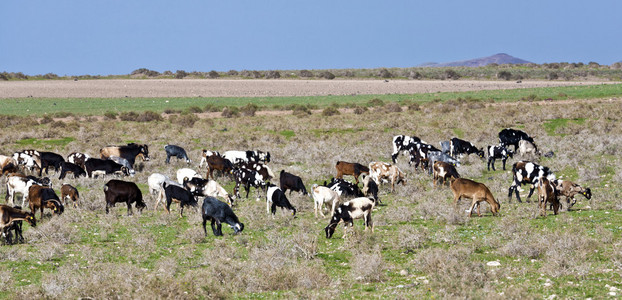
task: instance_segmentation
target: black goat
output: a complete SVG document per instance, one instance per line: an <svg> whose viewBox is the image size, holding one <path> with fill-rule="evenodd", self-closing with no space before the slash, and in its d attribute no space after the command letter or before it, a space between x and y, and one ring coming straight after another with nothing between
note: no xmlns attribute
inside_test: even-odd
<svg viewBox="0 0 622 300"><path fill-rule="evenodd" d="M240 222L238 218L232 210L230 206L213 197L208 196L204 200L202 207L202 215L203 221L202 225L206 236L207 236L206 225L207 221L210 220L213 233L216 236L222 236L222 223L229 224L236 234L242 232L244 228L244 224Z"/></svg>
<svg viewBox="0 0 622 300"><path fill-rule="evenodd" d="M284 194L289 188L290 192L290 196L292 191L302 192L303 195L308 195L306 188L301 178L297 176L282 170L280 173L280 187Z"/></svg>

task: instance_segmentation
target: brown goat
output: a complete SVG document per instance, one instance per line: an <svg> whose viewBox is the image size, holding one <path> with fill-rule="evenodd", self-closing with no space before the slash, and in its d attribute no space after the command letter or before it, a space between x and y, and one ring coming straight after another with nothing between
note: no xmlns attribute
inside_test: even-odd
<svg viewBox="0 0 622 300"><path fill-rule="evenodd" d="M592 197L591 188L584 188L577 184L573 182L566 180L553 180L552 183L557 191L559 196L565 196L568 207L567 209L570 210L571 208L577 201L574 197L578 194L585 196L589 201Z"/></svg>
<svg viewBox="0 0 622 300"><path fill-rule="evenodd" d="M438 179L441 179L443 186L446 182L449 186L450 180L454 180L461 177L460 176L454 166L448 163L440 161L435 161L433 168L433 183L435 187Z"/></svg>
<svg viewBox="0 0 622 300"><path fill-rule="evenodd" d="M228 174L232 171L233 167L232 163L228 160L220 156L216 155L210 155L212 156L207 156L206 161L207 167L208 165L208 170L206 174L206 179L209 179L210 177L214 178L213 173L214 170L217 170L221 172L221 174Z"/></svg>
<svg viewBox="0 0 622 300"><path fill-rule="evenodd" d="M549 181L546 177L542 177L539 181L538 188L538 195L539 203L540 215L546 217L546 205L548 201L553 207L554 214L557 216L560 205L557 192L554 186L551 181Z"/></svg>
<svg viewBox="0 0 622 300"><path fill-rule="evenodd" d="M493 215L497 215L501 205L496 200L488 188L484 184L463 178L458 178L453 181L450 186L454 196L454 208L457 209L458 202L462 197L472 199L472 203L469 212L469 217L471 217L474 208L477 204L477 214L481 217L479 206L480 202L485 201L490 205Z"/></svg>
<svg viewBox="0 0 622 300"><path fill-rule="evenodd" d="M369 168L358 163L351 163L342 161L338 161L336 164L337 173L336 178L343 179L343 175L350 175L354 177L356 184L359 183L358 179L361 174L369 174Z"/></svg>
<svg viewBox="0 0 622 300"><path fill-rule="evenodd" d="M41 186L34 183L29 189L28 198L31 211L34 215L37 209L40 209L42 219L44 208L52 209L55 214L62 214L64 208L58 197L52 188L46 187Z"/></svg>
<svg viewBox="0 0 622 300"><path fill-rule="evenodd" d="M77 208L77 206L79 199L79 194L78 190L74 187L68 184L63 184L61 188L61 198L65 206L67 204L67 200L71 200L74 208Z"/></svg>

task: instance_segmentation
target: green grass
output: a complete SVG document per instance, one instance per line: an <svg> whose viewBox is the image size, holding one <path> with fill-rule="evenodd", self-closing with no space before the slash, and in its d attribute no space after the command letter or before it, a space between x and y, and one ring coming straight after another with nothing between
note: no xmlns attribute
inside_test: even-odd
<svg viewBox="0 0 622 300"><path fill-rule="evenodd" d="M64 148L68 144L76 139L72 137L66 137L59 139L43 139L29 138L16 141L16 144L21 147L36 148L49 148L53 146L58 146Z"/></svg>
<svg viewBox="0 0 622 300"><path fill-rule="evenodd" d="M534 95L539 99L551 99L555 100L572 99L587 99L622 96L622 84L557 87L459 92L451 92L416 94L364 95L303 96L299 97L230 97L206 98L202 97L190 98L93 98L89 99L61 98L30 98L0 99L0 115L34 115L38 116L63 112L71 112L78 115L102 115L106 112L110 111L119 113L131 111L140 112L147 111L162 112L167 109L183 110L193 106L204 107L208 104L218 107L233 106L239 107L252 103L260 107L287 106L297 104L309 104L322 108L330 106L334 103L341 105L366 105L369 100L377 98L385 102L427 102L436 100L475 99L491 101L516 101Z"/></svg>
<svg viewBox="0 0 622 300"><path fill-rule="evenodd" d="M568 134L558 133L557 130L564 127L565 127L570 123L578 124L579 125L583 125L585 122L586 118L576 118L572 119L561 118L557 119L553 119L546 121L543 125L545 129L545 130L549 136L564 136Z"/></svg>

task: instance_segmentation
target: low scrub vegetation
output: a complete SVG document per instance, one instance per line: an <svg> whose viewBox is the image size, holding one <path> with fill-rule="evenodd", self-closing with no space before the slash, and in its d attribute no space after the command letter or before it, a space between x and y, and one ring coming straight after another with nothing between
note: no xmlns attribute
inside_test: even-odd
<svg viewBox="0 0 622 300"><path fill-rule="evenodd" d="M109 113L119 120L112 122L94 117L87 122L63 121L68 128L52 127L53 122L40 124L32 117L1 116L0 154L6 155L22 149L48 150L66 155L77 150L95 156L103 145L137 142L150 144L151 161L137 161L137 176L122 179L137 182L147 203L147 209L128 218L124 205L118 205L105 215L102 184L109 179L65 178L80 191L81 200L77 209L68 205L61 216L52 216L48 210L35 228L24 225L25 244L0 245L0 293L8 298L114 298L120 295L132 298L326 298L353 298L605 298L619 293L622 268L622 199L622 158L622 108L617 101L581 101L551 105L532 105L500 102L492 106L474 106L488 98L459 96L446 100L420 102L409 110L380 113L390 101L361 100L361 114L348 112L332 117L310 112L315 107L304 102L280 108L300 113L262 116L200 118L194 113L169 114L166 118L135 122L142 113ZM554 157L535 157L536 162L549 167L560 177L570 178L592 189L592 201L580 197L572 211L562 210L558 216L537 217L536 196L528 203L507 202L507 192L513 176L507 170L487 171L486 162L474 155L463 157L457 170L463 176L486 184L501 204L500 215L493 217L484 203L481 208L484 217L467 218L468 199L462 200L454 210L451 190L447 187L433 186L431 175L408 164L408 156L399 155L397 164L407 175L406 185L398 185L392 194L388 185L380 185L381 204L373 211L374 232L365 231L359 219L344 240L341 224L332 239L326 239L324 230L329 218L315 218L311 198L295 192L286 196L298 210L297 218L279 210L274 217L266 213L265 200L240 199L234 209L246 228L237 236L225 224L222 237L202 234L200 211L188 208L180 219L176 203L169 215L160 207L154 211L155 198L148 194L147 177L156 171L174 177L176 170L189 165L174 159L166 166L163 145L173 143L184 147L193 162L189 167L205 174L198 166L201 150L262 150L271 152L270 166L276 175L282 170L301 176L308 189L314 183L322 184L336 174L335 161L342 160L366 164L372 161L390 161L392 136L399 134L415 135L438 147L438 142L459 135L480 147L498 144L498 130L508 127L518 128L533 136L542 152L554 151ZM215 179L231 193L235 183L226 175ZM50 176L57 191L61 183L51 170ZM516 156L508 162L509 168L522 157ZM321 107L336 109L330 102ZM415 105L402 101L402 107Z"/></svg>

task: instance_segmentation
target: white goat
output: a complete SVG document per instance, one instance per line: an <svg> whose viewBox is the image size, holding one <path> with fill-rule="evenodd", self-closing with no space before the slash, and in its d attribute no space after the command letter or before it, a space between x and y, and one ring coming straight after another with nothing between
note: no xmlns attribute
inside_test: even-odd
<svg viewBox="0 0 622 300"><path fill-rule="evenodd" d="M331 215L333 213L340 200L339 195L336 191L324 186L319 186L315 183L312 187L312 196L314 200L314 207L315 217L317 218L318 209L323 218L325 216L323 212L324 203L332 203Z"/></svg>

